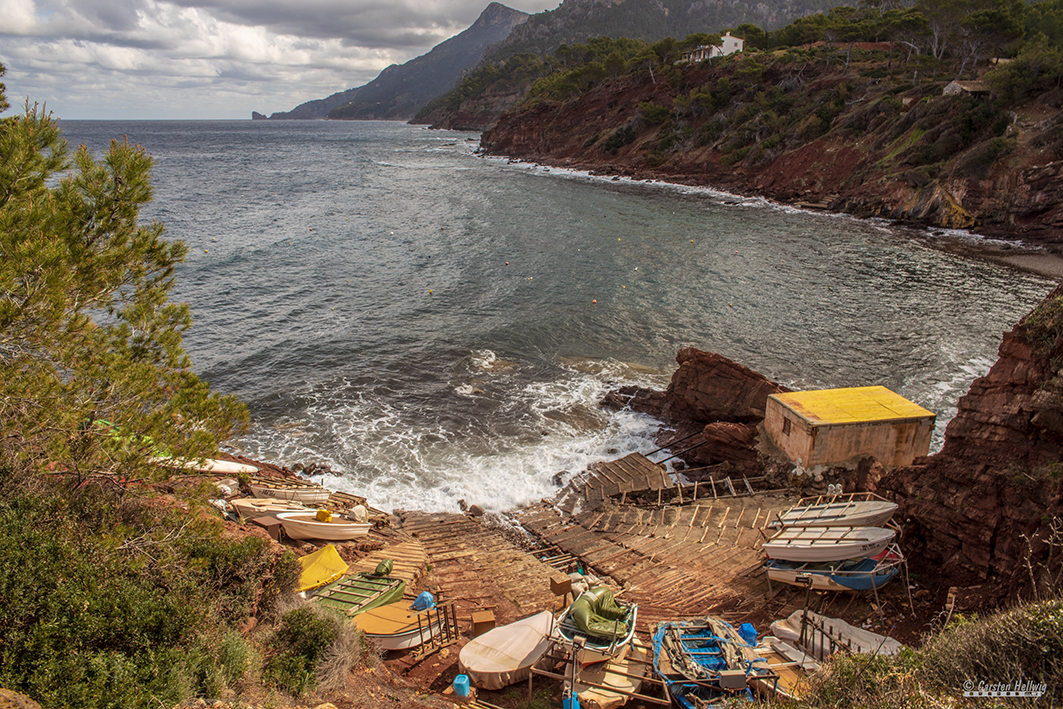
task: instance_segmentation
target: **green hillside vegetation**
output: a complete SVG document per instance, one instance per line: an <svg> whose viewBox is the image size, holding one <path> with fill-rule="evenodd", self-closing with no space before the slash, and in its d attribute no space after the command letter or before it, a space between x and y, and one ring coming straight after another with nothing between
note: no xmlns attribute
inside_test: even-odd
<svg viewBox="0 0 1063 709"><path fill-rule="evenodd" d="M53 117L32 105L19 114L0 119L0 687L26 694L49 709L170 707L187 698L251 690L259 695L296 693L363 658L349 622L292 607L300 568L292 552L279 554L265 538L227 538L219 513L206 499L218 493L210 482L157 465L161 454L197 460L217 453L219 443L244 429L248 416L243 403L214 393L193 373L180 341L191 321L187 306L168 302L176 267L187 251L180 242L165 240L161 223L141 224L139 211L151 198L151 158L139 147L116 141L98 162L84 147L70 156ZM324 651L340 643L345 650L340 661ZM240 632L253 619L259 622L254 635ZM0 83L0 111L9 108Z"/></svg>
<svg viewBox="0 0 1063 709"><path fill-rule="evenodd" d="M797 18L828 10L839 4L839 0L786 0L770 3L705 3L686 0L623 0L618 3L601 3L593 0L575 1L569 0L554 10L533 15L487 56L490 61L499 62L519 53L549 54L563 44L580 44L597 37L625 37L652 42L667 37L678 37L700 32L713 32L724 27L742 27L748 24L770 29L785 26Z"/></svg>
<svg viewBox="0 0 1063 709"><path fill-rule="evenodd" d="M817 104L817 120L802 126L799 136L812 138L838 113L812 96L802 99L790 97L771 107L772 97L802 89L803 67L819 64L826 68L850 69L855 57L865 64L877 64L865 78L892 84L893 93L942 79L974 79L992 57L1017 57L1018 61L987 76L1006 103L1051 92L1058 82L1063 11L1059 0L1026 6L1019 0L924 0L912 8L840 7L798 19L777 30L765 31L751 24L719 29L746 39L744 55L711 62L728 81L722 86L684 87L684 75L690 68L677 66L684 50L718 41L718 34L695 33L678 40L670 37L651 43L640 40L595 38L580 44L564 44L545 57L526 52L502 61L485 61L452 91L437 98L418 113L421 118L439 110L457 111L462 103L502 87L521 87L528 102L545 99L566 102L627 74L650 74L653 80L666 79L675 89L676 128L685 118L704 116L707 108L734 114L738 103L743 104L738 126L756 114L756 107L769 107L774 113L758 118L763 124L775 124L794 100ZM794 74L780 86L762 86L758 73L774 66ZM857 50L860 43L886 43L887 51ZM735 122L719 120L721 131ZM747 95L750 90L764 92L762 97ZM708 104L706 91L714 95Z"/></svg>

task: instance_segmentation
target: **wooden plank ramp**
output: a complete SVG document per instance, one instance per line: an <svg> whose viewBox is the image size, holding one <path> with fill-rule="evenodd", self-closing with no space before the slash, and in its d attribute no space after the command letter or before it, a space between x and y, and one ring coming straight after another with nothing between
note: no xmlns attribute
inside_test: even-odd
<svg viewBox="0 0 1063 709"><path fill-rule="evenodd" d="M542 610L555 610L557 599L551 589L551 579L560 580L568 578L565 574L530 554L498 529L487 526L478 518L461 514L409 512L403 514L402 528L424 546L431 569L425 581L438 598L453 600L459 609L459 620L468 624L471 611L497 608L501 611L505 601L513 605L521 616ZM496 620L501 624L505 620L496 613ZM492 587L485 592L485 585Z"/></svg>
<svg viewBox="0 0 1063 709"><path fill-rule="evenodd" d="M756 495L668 506L659 509L621 505L614 499L600 500L597 506L573 516L547 500L515 511L510 515L539 540L579 560L586 569L620 587L621 598L640 604L638 630L646 634L656 622L703 615L717 608L742 606L750 594L761 600L768 594L762 570L761 527L776 512L791 504L781 496Z"/></svg>
<svg viewBox="0 0 1063 709"><path fill-rule="evenodd" d="M355 575L362 572L372 572L380 562L386 559L391 559L393 563L393 569L389 577L401 579L406 582L405 596L410 597L416 596L415 588L425 573L428 563L428 556L421 542L417 538L392 544L371 553L367 556L350 565L348 575Z"/></svg>

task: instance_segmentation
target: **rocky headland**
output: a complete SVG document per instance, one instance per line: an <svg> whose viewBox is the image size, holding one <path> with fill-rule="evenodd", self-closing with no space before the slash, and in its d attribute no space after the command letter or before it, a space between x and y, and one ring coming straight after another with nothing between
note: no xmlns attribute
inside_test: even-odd
<svg viewBox="0 0 1063 709"><path fill-rule="evenodd" d="M664 74L640 71L602 80L563 101L542 95L516 103L514 90L501 82L462 103L451 117L439 117L440 127L481 127L484 153L603 174L697 185L813 208L942 229L969 229L981 234L1057 250L1063 245L1063 147L1058 95L1008 105L985 95L942 95L947 82L887 80L886 52L870 46L855 50L852 65L831 64L830 47L819 47L824 62L780 52L728 58L712 65L684 65Z"/></svg>

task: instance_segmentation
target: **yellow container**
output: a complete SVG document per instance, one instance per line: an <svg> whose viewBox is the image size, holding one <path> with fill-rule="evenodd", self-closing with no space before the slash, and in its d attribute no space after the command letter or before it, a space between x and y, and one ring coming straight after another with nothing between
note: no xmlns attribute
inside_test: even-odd
<svg viewBox="0 0 1063 709"><path fill-rule="evenodd" d="M316 512L316 519L321 522L325 522L327 523L332 521L332 511L324 509L321 509Z"/></svg>

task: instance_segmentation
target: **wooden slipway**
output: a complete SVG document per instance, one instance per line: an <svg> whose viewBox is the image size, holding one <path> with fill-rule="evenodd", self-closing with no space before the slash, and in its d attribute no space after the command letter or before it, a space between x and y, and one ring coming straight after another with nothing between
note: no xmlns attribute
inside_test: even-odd
<svg viewBox="0 0 1063 709"><path fill-rule="evenodd" d="M637 453L597 466L568 485L552 500L546 500L509 513L553 556L572 556L590 571L620 587L624 600L639 603L638 630L646 633L656 622L701 615L724 606L739 612L756 603L763 604L768 588L762 565L765 557L760 545L772 534L765 530L775 516L793 504L781 493L753 493L741 477L738 495L729 483L729 495L703 497L682 504L683 496L669 496L670 504L633 505L622 502L642 492L656 493L676 486L661 467Z"/></svg>

